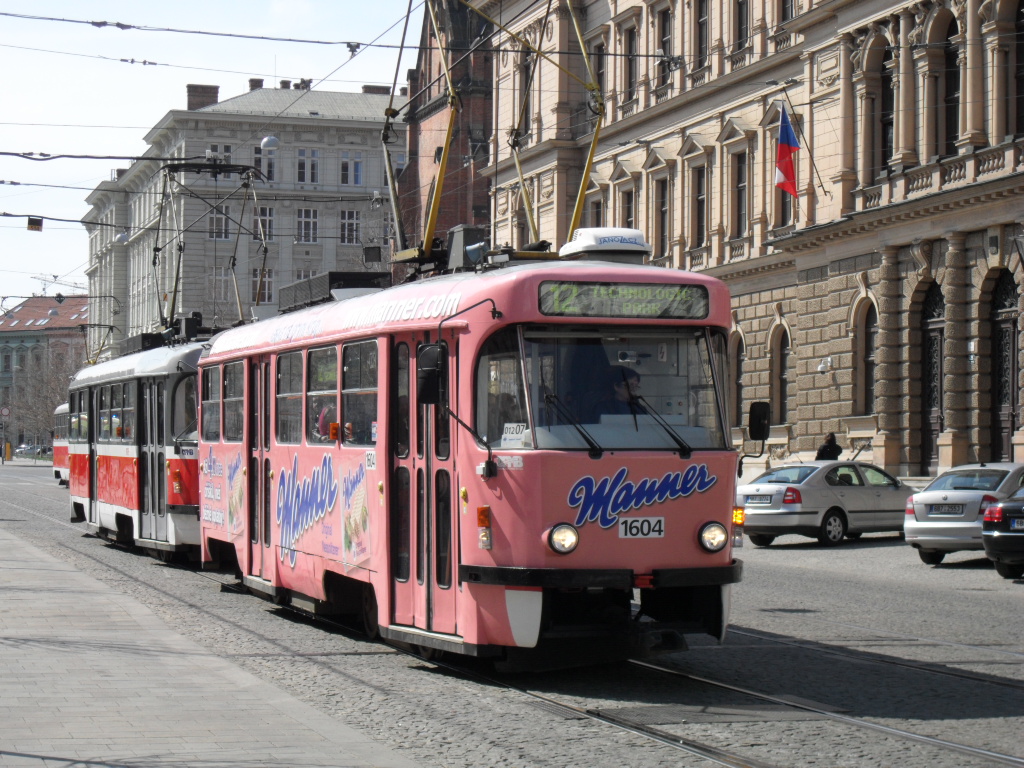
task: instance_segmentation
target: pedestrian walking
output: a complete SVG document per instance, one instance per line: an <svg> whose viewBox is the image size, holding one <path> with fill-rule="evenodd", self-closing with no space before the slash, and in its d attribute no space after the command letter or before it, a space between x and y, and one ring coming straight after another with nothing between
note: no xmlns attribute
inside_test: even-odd
<svg viewBox="0 0 1024 768"><path fill-rule="evenodd" d="M836 460L840 457L842 450L838 444L834 433L828 433L822 445L817 449L816 460Z"/></svg>

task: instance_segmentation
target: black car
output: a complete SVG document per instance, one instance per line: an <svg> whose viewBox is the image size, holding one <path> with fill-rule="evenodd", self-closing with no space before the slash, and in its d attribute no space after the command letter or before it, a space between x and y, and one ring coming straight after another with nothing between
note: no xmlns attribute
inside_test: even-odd
<svg viewBox="0 0 1024 768"><path fill-rule="evenodd" d="M983 517L982 538L987 557L994 562L997 571L1003 578L1018 579L1024 576L1024 487L1004 500L988 507Z"/></svg>

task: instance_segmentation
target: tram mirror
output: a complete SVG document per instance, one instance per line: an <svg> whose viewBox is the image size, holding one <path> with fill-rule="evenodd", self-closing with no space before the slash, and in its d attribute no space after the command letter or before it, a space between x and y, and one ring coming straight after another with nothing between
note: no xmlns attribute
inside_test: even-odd
<svg viewBox="0 0 1024 768"><path fill-rule="evenodd" d="M421 347L417 355L417 397L420 405L435 405L441 402L441 386L445 362L444 351L439 344L428 344Z"/></svg>
<svg viewBox="0 0 1024 768"><path fill-rule="evenodd" d="M769 435L770 427L769 423L770 417L770 404L767 402L759 401L757 402L752 402L750 406L748 420L748 430L750 439L754 441L763 441L767 439Z"/></svg>

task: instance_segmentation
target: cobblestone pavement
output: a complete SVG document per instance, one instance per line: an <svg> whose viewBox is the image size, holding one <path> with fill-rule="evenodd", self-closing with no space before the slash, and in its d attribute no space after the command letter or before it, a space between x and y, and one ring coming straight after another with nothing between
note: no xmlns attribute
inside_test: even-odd
<svg viewBox="0 0 1024 768"><path fill-rule="evenodd" d="M827 552L813 544L739 550L747 565L744 582L734 589L734 626L768 636L732 635L724 647L705 642L671 658L681 668L778 695L797 696L845 710L845 714L1017 755L1024 704L1021 690L828 656L817 650L777 644L771 636L817 644L833 643L886 657L918 659L1020 681L1024 653L1019 635L1020 588L971 561L936 573L919 564L915 554L893 538L865 538L855 545ZM0 475L0 526L144 604L181 634L328 716L353 727L421 765L450 767L707 766L709 762L611 726L556 712L515 692L443 669L385 646L307 621L257 598L220 590L208 575L163 565L152 558L111 547L66 523L67 491L20 468L18 473ZM779 765L953 767L995 764L808 716L798 716L694 683L617 666L521 676L517 682L546 695L606 711L642 715L664 730ZM1018 616L1017 635L1005 626Z"/></svg>

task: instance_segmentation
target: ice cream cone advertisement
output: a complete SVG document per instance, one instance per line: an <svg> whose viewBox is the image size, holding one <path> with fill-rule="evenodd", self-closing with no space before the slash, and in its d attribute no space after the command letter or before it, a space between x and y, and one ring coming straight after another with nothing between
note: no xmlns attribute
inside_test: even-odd
<svg viewBox="0 0 1024 768"><path fill-rule="evenodd" d="M242 532L244 520L244 504L245 496L244 475L242 471L242 457L239 451L229 463L227 468L228 500L228 529L230 533L236 535Z"/></svg>
<svg viewBox="0 0 1024 768"><path fill-rule="evenodd" d="M367 484L365 464L361 463L343 477L342 484L343 508L343 561L347 569L367 562L370 556L370 534L366 484Z"/></svg>

